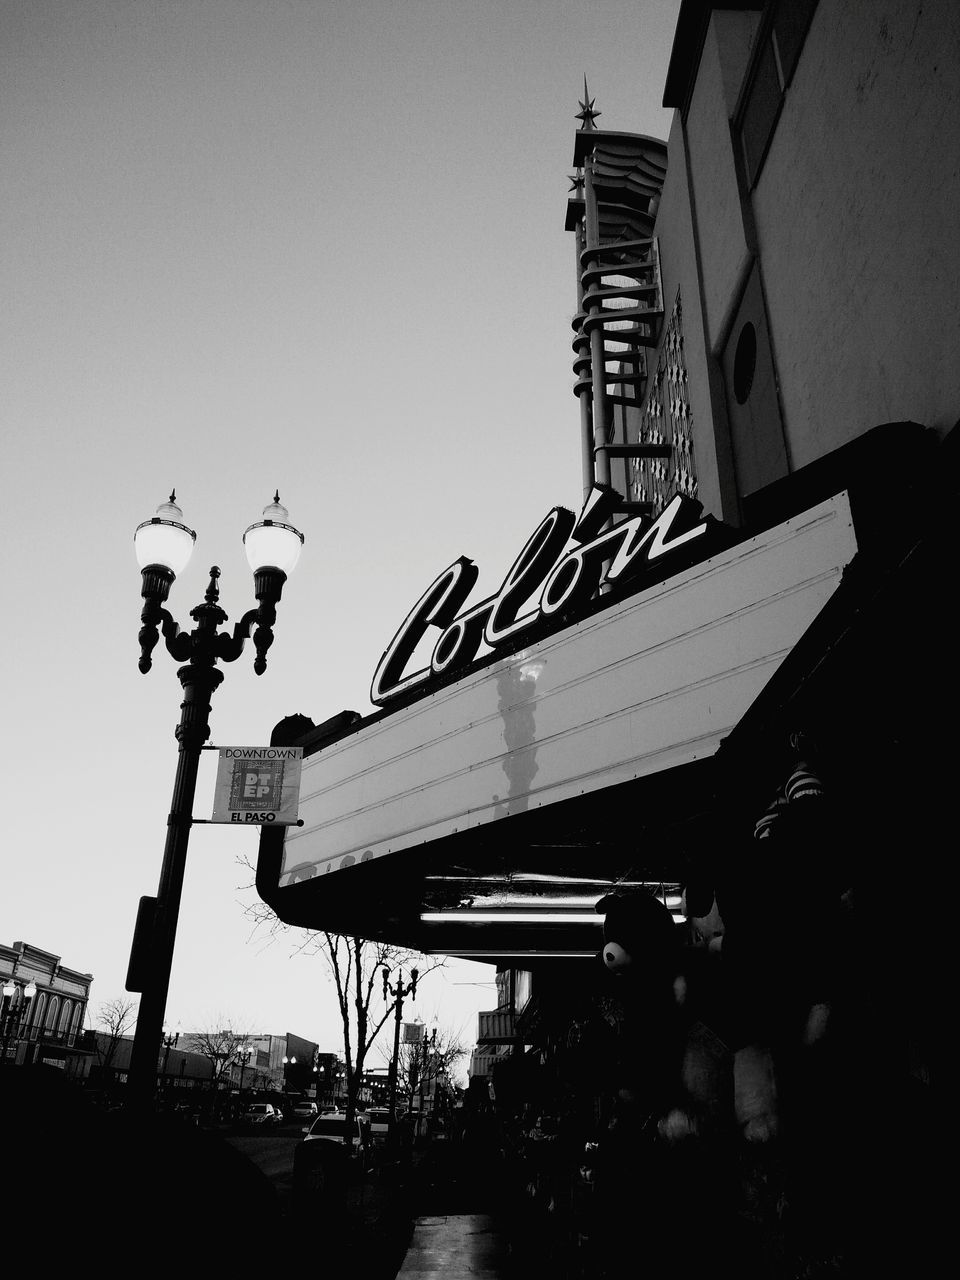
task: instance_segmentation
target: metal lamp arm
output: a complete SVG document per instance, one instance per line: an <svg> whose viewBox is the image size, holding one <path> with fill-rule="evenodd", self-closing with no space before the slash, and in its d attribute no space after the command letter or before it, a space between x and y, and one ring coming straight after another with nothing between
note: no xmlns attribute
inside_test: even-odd
<svg viewBox="0 0 960 1280"><path fill-rule="evenodd" d="M141 651L139 663L139 670L145 674L152 668L152 651L159 641L161 633L167 650L176 661L186 661L190 655L190 635L183 633L169 612L154 600L148 599L142 611L141 620L143 624L138 637Z"/></svg>
<svg viewBox="0 0 960 1280"><path fill-rule="evenodd" d="M218 659L227 662L236 661L242 653L246 640L252 636L256 652L254 671L259 675L265 671L268 651L274 640L273 627L276 621L276 609L286 577L283 571L270 567L260 568L254 572L254 585L258 606L246 612L231 632L217 632L218 625L227 621L227 616L218 604L220 568L213 566L204 602L191 611L191 617L199 624L193 632L183 634L170 614L163 606L174 578L173 572L161 565L151 565L142 570L144 604L141 617L139 670L145 674L151 669L153 652L162 633L167 650L176 661L212 664Z"/></svg>
<svg viewBox="0 0 960 1280"><path fill-rule="evenodd" d="M160 608L158 620L160 624L165 646L169 654L177 661L187 661L190 655L191 645L191 637L189 633L184 633L168 611Z"/></svg>
<svg viewBox="0 0 960 1280"><path fill-rule="evenodd" d="M232 634L224 632L219 634L217 638L217 657L224 662L232 662L237 660L240 656L246 643L259 619L260 611L258 607L246 612L240 620L235 624Z"/></svg>
<svg viewBox="0 0 960 1280"><path fill-rule="evenodd" d="M276 621L276 605L280 598L286 576L281 570L267 567L254 572L255 595L259 602L258 607L247 612L235 627L232 636L224 634L218 637L217 655L224 661L233 662L239 657L246 640L252 634L256 655L253 669L258 676L266 670L267 653L274 640L273 627Z"/></svg>

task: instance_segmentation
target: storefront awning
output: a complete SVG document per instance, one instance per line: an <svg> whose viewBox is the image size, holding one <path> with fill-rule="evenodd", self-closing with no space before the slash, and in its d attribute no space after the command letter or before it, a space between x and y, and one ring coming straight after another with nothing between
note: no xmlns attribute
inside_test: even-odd
<svg viewBox="0 0 960 1280"><path fill-rule="evenodd" d="M517 1038L514 1015L510 1011L498 1009L478 1012L478 1033L476 1042L478 1046L517 1043Z"/></svg>
<svg viewBox="0 0 960 1280"><path fill-rule="evenodd" d="M379 938L433 952L502 960L592 956L600 947L600 922L591 905L613 886L632 883L678 890L678 829L695 838L716 807L717 751L833 594L858 547L848 497L841 491L786 520L528 645L394 711L343 725L331 740L304 759L299 828L263 832L258 887L283 920Z"/></svg>

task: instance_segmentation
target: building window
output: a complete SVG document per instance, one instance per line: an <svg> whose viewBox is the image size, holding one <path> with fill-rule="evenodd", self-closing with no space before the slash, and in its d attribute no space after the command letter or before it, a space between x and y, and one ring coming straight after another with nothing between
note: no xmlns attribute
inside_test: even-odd
<svg viewBox="0 0 960 1280"><path fill-rule="evenodd" d="M738 339L734 358L733 375L733 389L735 398L738 404L743 405L749 397L756 369L757 355L757 339L755 326L749 320L743 327Z"/></svg>
<svg viewBox="0 0 960 1280"><path fill-rule="evenodd" d="M789 85L808 29L818 0L781 0L774 12L773 37L784 86Z"/></svg>
<svg viewBox="0 0 960 1280"><path fill-rule="evenodd" d="M779 114L783 93L769 32L767 38L763 41L755 63L749 91L740 119L739 126L743 156L749 183L752 187L756 180Z"/></svg>
<svg viewBox="0 0 960 1280"><path fill-rule="evenodd" d="M44 1029L52 1031L55 1029L60 1005L59 997L53 996L50 1001L47 1010L47 1014L44 1023Z"/></svg>
<svg viewBox="0 0 960 1280"><path fill-rule="evenodd" d="M656 372L651 382L642 412L638 442L670 445L671 453L668 459L637 460L632 463L631 483L636 501L651 503L655 515L678 493L691 498L697 498L698 488L694 456L692 415L688 399L682 320L681 298L679 293L660 348Z"/></svg>
<svg viewBox="0 0 960 1280"><path fill-rule="evenodd" d="M753 59L735 115L735 129L740 143L748 186L752 188L757 182L780 112L786 90L792 78L818 0L778 0L767 9Z"/></svg>

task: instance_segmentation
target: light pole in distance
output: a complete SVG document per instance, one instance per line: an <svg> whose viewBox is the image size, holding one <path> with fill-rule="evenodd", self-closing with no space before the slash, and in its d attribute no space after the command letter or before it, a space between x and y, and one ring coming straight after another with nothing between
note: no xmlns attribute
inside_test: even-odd
<svg viewBox="0 0 960 1280"><path fill-rule="evenodd" d="M235 1056L240 1066L240 1074L238 1098L238 1112L242 1112L242 1101L244 1074L245 1069L255 1051L253 1046L244 1045L236 1049Z"/></svg>
<svg viewBox="0 0 960 1280"><path fill-rule="evenodd" d="M385 1003L391 995L395 998L395 1027L394 1042L390 1073L389 1130L390 1141L393 1141L396 1115L396 1101L398 1077L400 1030L402 1017L403 1001L408 993L415 1001L418 976L418 968L411 968L409 984L404 984L402 969L398 971L398 980L394 985L389 982L390 970L388 966L383 965L383 996Z"/></svg>

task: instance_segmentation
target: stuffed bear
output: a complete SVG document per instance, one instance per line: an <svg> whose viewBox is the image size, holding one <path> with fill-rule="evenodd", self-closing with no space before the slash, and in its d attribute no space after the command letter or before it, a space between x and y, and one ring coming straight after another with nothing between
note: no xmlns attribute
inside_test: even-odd
<svg viewBox="0 0 960 1280"><path fill-rule="evenodd" d="M840 895L821 865L827 821L824 791L808 740L795 734L790 742L795 754L792 770L756 822L752 838L733 855L721 876L692 876L684 887L683 905L697 944L719 967L719 994L709 1017L712 1027L733 1053L733 1108L744 1139L753 1142L770 1140L780 1132L780 1077L787 1059L795 1059L796 1051L815 1044L824 1036L828 1021L835 970L836 921Z"/></svg>
<svg viewBox="0 0 960 1280"><path fill-rule="evenodd" d="M622 1062L619 1097L638 1106L648 1123L654 1120L660 1135L674 1140L693 1132L694 1125L683 1103L682 1066L687 1029L685 1011L687 986L682 964L681 933L666 905L649 892L607 895L596 904L597 912L604 915L602 963L616 982L616 993L623 1011Z"/></svg>
<svg viewBox="0 0 960 1280"><path fill-rule="evenodd" d="M621 1273L623 1256L636 1253L638 1213L649 1225L673 1220L680 1205L686 1221L696 1223L697 1241L708 1242L712 1262L723 1271L732 1270L738 1255L730 1251L734 1180L724 1156L721 1125L713 1123L726 1089L728 1053L697 1016L703 995L692 949L684 946L685 929L658 898L647 892L609 895L597 903L597 911L604 915L603 946L599 957L622 1012L620 1051L612 1114L596 1153L597 1202L603 1213L601 1234L609 1256L608 1275ZM653 1276L700 1274L703 1254L679 1254L673 1234L656 1231L643 1233L642 1256L644 1273Z"/></svg>

